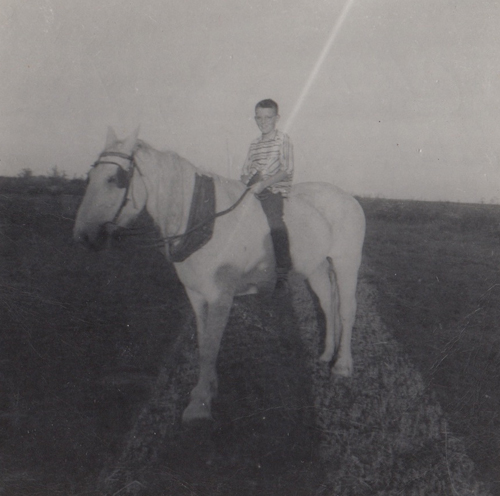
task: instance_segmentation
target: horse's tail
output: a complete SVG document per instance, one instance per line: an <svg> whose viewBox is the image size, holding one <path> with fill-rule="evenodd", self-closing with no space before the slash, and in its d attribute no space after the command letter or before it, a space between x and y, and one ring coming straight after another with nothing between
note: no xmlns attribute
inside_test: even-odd
<svg viewBox="0 0 500 496"><path fill-rule="evenodd" d="M326 257L328 264L328 272L331 284L334 285L336 285L335 275L332 258L329 256Z"/></svg>
<svg viewBox="0 0 500 496"><path fill-rule="evenodd" d="M336 275L334 267L332 258L327 255L326 259L328 263L328 274L331 286L331 290L332 306L334 314L334 327L338 337L342 331L342 324L340 316L340 308L339 289ZM338 346L338 341L335 345Z"/></svg>

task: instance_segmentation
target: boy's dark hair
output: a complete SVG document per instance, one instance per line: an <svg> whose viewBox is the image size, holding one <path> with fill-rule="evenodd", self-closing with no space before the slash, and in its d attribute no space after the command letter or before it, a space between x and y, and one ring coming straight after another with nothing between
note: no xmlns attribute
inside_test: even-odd
<svg viewBox="0 0 500 496"><path fill-rule="evenodd" d="M279 114L279 109L278 105L274 100L270 99L265 99L258 102L255 107L255 111L258 108L270 108L274 109L277 115Z"/></svg>

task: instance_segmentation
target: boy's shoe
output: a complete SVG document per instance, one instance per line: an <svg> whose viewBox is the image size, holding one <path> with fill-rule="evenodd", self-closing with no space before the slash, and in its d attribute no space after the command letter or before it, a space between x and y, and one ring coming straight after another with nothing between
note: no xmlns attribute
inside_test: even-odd
<svg viewBox="0 0 500 496"><path fill-rule="evenodd" d="M277 282L276 283L273 295L279 297L283 297L289 295L290 291L290 287L287 279L283 278L278 278Z"/></svg>

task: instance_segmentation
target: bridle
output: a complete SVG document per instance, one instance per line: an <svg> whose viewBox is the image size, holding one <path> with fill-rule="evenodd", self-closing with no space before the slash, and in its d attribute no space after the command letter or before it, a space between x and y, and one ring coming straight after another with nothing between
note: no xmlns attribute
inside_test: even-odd
<svg viewBox="0 0 500 496"><path fill-rule="evenodd" d="M140 171L136 164L134 155L129 155L118 152L103 152L92 166L94 168L102 164L113 164L118 166L117 177L116 183L118 188L126 190L120 205L112 220L106 223L109 224L115 224L119 217L123 209L129 201L129 193L131 182L135 167L141 175ZM118 157L129 161L129 167L125 170L121 164L112 160L102 160L105 157Z"/></svg>

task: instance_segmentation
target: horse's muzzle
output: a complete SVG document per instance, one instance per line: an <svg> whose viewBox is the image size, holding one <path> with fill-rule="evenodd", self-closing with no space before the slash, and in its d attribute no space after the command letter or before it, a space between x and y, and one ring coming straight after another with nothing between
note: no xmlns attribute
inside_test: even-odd
<svg viewBox="0 0 500 496"><path fill-rule="evenodd" d="M95 251L99 251L103 249L107 246L107 242L110 234L108 229L106 225L100 225L97 229L91 230L89 229L74 231L74 240L81 244L87 248Z"/></svg>

